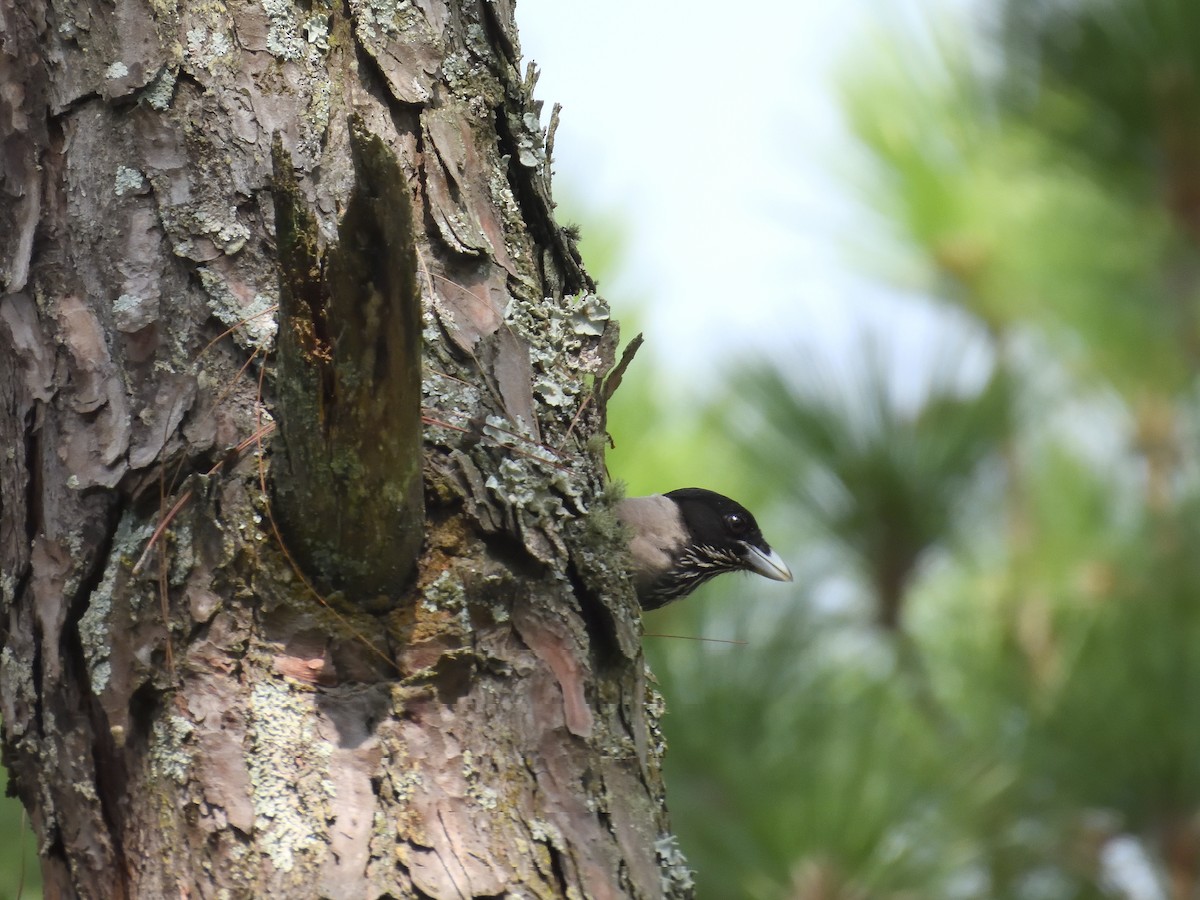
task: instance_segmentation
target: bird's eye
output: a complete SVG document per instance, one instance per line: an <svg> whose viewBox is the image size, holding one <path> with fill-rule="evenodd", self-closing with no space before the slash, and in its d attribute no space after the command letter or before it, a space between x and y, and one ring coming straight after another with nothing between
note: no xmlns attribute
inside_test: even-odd
<svg viewBox="0 0 1200 900"><path fill-rule="evenodd" d="M739 535L743 533L748 529L749 525L747 517L739 513L731 513L726 515L724 520L727 528L732 534Z"/></svg>

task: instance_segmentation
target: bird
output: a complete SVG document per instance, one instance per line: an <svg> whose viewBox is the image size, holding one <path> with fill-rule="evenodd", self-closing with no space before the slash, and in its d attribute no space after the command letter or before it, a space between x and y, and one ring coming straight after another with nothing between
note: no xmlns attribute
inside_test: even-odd
<svg viewBox="0 0 1200 900"><path fill-rule="evenodd" d="M615 505L616 516L630 531L629 547L634 585L643 610L654 610L684 597L713 577L730 571L752 571L772 580L790 582L794 578L787 564L766 542L754 517L744 506L724 495L703 488L682 488L668 493L622 499Z"/></svg>

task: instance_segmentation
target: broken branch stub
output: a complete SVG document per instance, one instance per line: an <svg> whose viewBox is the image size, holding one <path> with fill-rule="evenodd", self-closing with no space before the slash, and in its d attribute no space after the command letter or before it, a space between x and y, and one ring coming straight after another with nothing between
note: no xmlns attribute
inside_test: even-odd
<svg viewBox="0 0 1200 900"><path fill-rule="evenodd" d="M280 438L273 463L273 509L288 549L300 568L322 588L344 591L350 599L365 600L402 591L411 576L423 537L421 401L421 312L411 204L407 182L394 154L355 117L349 122L355 183L339 225L336 243L321 248L317 224L298 185L290 156L277 140L274 150L274 195L280 271L279 371L276 408Z"/></svg>

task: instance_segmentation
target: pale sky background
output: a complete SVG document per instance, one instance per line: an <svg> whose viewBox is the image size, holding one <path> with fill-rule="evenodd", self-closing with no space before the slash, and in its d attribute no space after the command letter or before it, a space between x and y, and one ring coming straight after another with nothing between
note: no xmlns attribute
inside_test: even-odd
<svg viewBox="0 0 1200 900"><path fill-rule="evenodd" d="M872 220L843 176L856 151L841 122L833 78L856 46L867 52L880 30L919 29L933 0L844 0L840 2L753 0L737 5L702 0L686 4L624 0L518 0L517 16L525 59L537 61L542 74L535 95L545 102L544 123L555 101L564 105L554 151L555 192L579 198L584 209L617 215L629 230L625 270L601 284L601 293L620 311L641 299L649 351L690 377L717 371L713 359L758 351L795 354L801 342L845 352L857 344L858 326L866 321L908 347L927 345L931 321L861 271L847 250L851 233L859 247Z"/></svg>

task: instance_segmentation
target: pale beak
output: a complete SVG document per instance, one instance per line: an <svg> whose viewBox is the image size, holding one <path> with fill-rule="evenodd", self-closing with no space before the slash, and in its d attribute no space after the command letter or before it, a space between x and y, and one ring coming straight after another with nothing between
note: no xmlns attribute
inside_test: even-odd
<svg viewBox="0 0 1200 900"><path fill-rule="evenodd" d="M773 550L764 550L749 544L743 544L744 552L742 559L747 568L769 579L788 582L794 580L791 570L779 555Z"/></svg>

